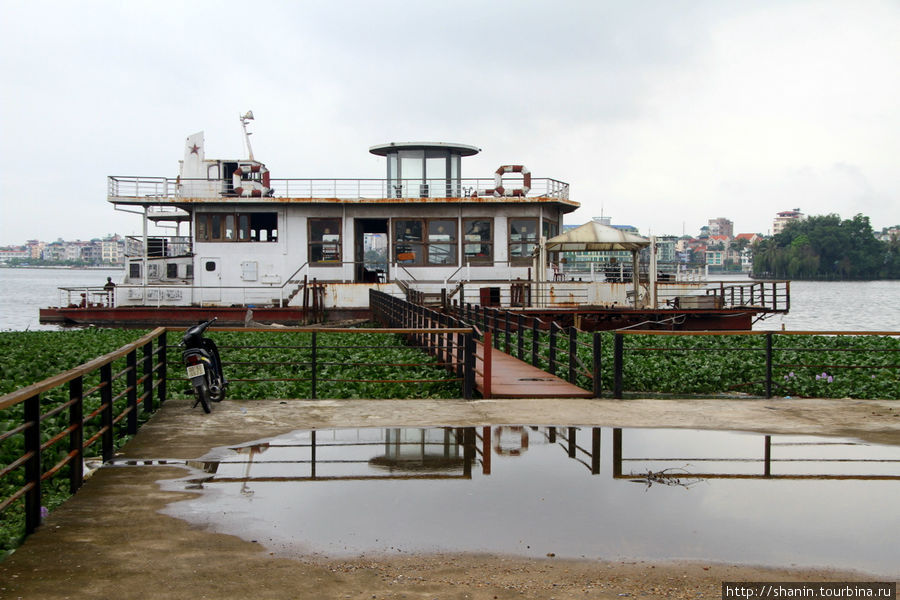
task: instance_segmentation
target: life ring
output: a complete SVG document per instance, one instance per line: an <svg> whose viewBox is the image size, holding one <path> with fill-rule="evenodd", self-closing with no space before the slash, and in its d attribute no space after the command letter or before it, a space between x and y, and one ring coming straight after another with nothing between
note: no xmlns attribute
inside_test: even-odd
<svg viewBox="0 0 900 600"><path fill-rule="evenodd" d="M233 173L233 181L234 193L239 196L255 197L268 196L271 192L269 171L263 164L247 164L239 166ZM249 180L244 182L243 175L251 173L261 173L261 182Z"/></svg>
<svg viewBox="0 0 900 600"><path fill-rule="evenodd" d="M505 196L525 196L531 188L531 171L522 165L502 165L495 172L495 187L492 194L496 197ZM508 173L521 173L524 179L522 188L507 190L502 186L502 179L503 175Z"/></svg>
<svg viewBox="0 0 900 600"><path fill-rule="evenodd" d="M494 453L498 455L519 456L527 450L529 445L529 437L527 429L521 426L496 426L493 432L493 447ZM515 448L503 447L501 444L501 438L504 431L514 434L519 432L520 436L519 447Z"/></svg>

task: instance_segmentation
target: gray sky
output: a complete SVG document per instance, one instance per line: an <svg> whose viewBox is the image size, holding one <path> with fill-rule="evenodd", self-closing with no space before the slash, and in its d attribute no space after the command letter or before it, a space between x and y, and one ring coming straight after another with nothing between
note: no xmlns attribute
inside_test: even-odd
<svg viewBox="0 0 900 600"><path fill-rule="evenodd" d="M207 158L244 156L238 114L253 109L253 153L278 177L382 178L383 158L368 154L368 146L393 141L446 141L477 145L483 152L463 162L463 177L490 177L500 164L525 164L535 176L570 182L572 198L583 205L566 223L581 223L604 212L616 223L636 225L644 234L695 234L712 217L730 217L737 232L769 232L775 212L799 207L806 214L868 215L875 229L900 223L900 1L633 1L477 1L185 2L0 0L0 161L0 244L139 232L140 218L115 212L106 200L106 175L176 176L185 136L204 129Z"/></svg>

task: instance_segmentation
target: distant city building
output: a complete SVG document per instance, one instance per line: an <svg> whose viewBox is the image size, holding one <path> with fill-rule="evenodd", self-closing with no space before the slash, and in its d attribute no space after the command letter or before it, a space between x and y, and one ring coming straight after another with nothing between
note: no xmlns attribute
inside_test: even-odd
<svg viewBox="0 0 900 600"><path fill-rule="evenodd" d="M706 265L714 267L723 267L726 255L726 250L712 250L708 248L705 253L706 259Z"/></svg>
<svg viewBox="0 0 900 600"><path fill-rule="evenodd" d="M804 215L799 208L794 208L796 209L779 212L773 222L773 235L776 235L782 232L788 223L797 220L803 220Z"/></svg>
<svg viewBox="0 0 900 600"><path fill-rule="evenodd" d="M730 219L720 217L716 219L710 219L708 222L708 230L710 236L725 236L730 239L734 237L733 230L733 223Z"/></svg>
<svg viewBox="0 0 900 600"><path fill-rule="evenodd" d="M662 236L657 236L656 244L657 246L657 261L665 263L673 263L677 261L676 249L676 245L679 240L677 236L669 235L664 235Z"/></svg>
<svg viewBox="0 0 900 600"><path fill-rule="evenodd" d="M754 243L763 240L761 235L754 233L741 233L734 237L737 248L740 248L738 259L741 267L741 271L746 272L752 271L752 247Z"/></svg>
<svg viewBox="0 0 900 600"><path fill-rule="evenodd" d="M30 259L30 250L23 246L10 246L8 247L0 248L0 262L5 262L11 259Z"/></svg>

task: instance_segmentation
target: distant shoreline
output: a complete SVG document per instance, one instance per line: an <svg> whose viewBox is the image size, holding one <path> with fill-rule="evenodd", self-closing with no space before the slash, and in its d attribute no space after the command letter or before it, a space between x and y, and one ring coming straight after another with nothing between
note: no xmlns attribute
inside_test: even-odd
<svg viewBox="0 0 900 600"><path fill-rule="evenodd" d="M31 269L54 270L99 270L120 271L124 271L124 267L106 266L76 266L54 265L15 265L13 266L0 264L0 268L13 269Z"/></svg>

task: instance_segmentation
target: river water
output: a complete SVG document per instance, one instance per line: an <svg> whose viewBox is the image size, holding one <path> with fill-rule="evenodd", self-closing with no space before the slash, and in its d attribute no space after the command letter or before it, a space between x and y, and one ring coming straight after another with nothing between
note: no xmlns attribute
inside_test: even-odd
<svg viewBox="0 0 900 600"><path fill-rule="evenodd" d="M900 331L900 281L844 282L799 282L791 282L791 311L786 315L775 315L757 323L753 328L760 330L801 330L824 331L834 330L859 331ZM59 330L57 325L40 325L38 308L60 305L59 286L102 286L110 276L116 284L122 280L123 271L103 269L78 270L74 269L0 268L0 330Z"/></svg>

